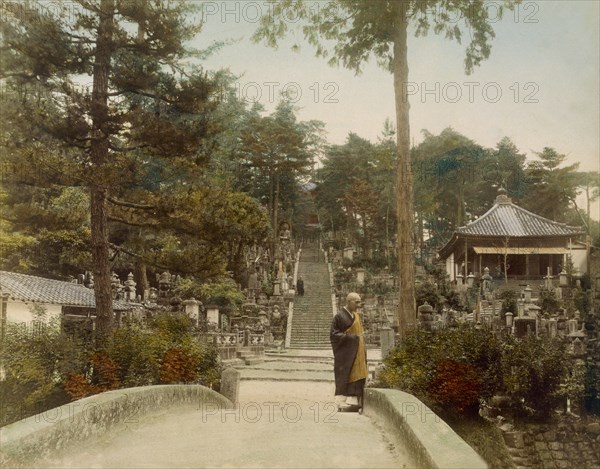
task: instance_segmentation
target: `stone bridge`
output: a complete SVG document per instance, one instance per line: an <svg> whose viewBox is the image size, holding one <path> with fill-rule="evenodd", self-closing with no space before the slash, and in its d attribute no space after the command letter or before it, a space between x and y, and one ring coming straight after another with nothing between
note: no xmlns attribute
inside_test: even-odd
<svg viewBox="0 0 600 469"><path fill-rule="evenodd" d="M9 425L0 429L1 467L77 468L280 467L332 468L337 467L484 468L486 463L433 412L411 395L393 390L367 389L364 414L338 412L334 401L331 364L327 359L269 361L252 369L242 368L236 403L215 392L199 385L166 385L131 388L113 391L83 399Z"/></svg>

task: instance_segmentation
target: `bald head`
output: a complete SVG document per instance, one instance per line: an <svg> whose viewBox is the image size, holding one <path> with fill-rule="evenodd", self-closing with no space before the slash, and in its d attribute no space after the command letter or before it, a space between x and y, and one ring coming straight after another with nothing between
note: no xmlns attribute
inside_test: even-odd
<svg viewBox="0 0 600 469"><path fill-rule="evenodd" d="M356 311L361 302L361 298L359 294L354 292L352 292L347 295L346 300L346 309L351 312L352 312Z"/></svg>

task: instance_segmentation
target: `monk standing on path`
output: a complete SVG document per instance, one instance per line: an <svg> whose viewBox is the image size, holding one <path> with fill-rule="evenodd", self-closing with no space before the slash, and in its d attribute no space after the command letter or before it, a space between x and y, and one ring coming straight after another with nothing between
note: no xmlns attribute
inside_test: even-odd
<svg viewBox="0 0 600 469"><path fill-rule="evenodd" d="M361 297L353 292L348 294L345 305L334 317L331 325L330 336L334 357L335 391L335 396L339 396L338 407L339 411L357 411L362 409L363 392L368 374L366 351L363 335L364 331L358 310L361 303Z"/></svg>

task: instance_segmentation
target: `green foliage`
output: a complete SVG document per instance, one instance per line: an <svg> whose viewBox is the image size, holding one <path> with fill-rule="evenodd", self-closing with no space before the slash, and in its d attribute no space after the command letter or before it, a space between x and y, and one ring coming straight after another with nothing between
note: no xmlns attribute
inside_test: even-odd
<svg viewBox="0 0 600 469"><path fill-rule="evenodd" d="M491 422L478 417L469 418L461 415L462 416L446 416L445 420L459 436L465 440L487 463L490 469L516 469L504 439L504 435L495 422Z"/></svg>
<svg viewBox="0 0 600 469"><path fill-rule="evenodd" d="M269 13L261 18L260 27L254 35L256 41L263 40L269 45L275 47L277 43L289 30L290 22L284 20L289 17L295 18L294 25L299 27L307 42L315 47L317 56L326 58L330 64L342 66L359 73L363 63L373 56L382 67L389 70L394 62L394 41L401 25L406 22L414 24L415 36L425 36L431 29L436 34L461 42L464 30L470 31L470 41L466 48L465 69L468 74L490 55L491 47L490 42L494 34L488 11L484 4L465 1L447 2L436 0L365 3L348 0L337 0L326 3L316 13L312 2L301 0L283 0L275 3ZM506 0L500 8L500 15L506 9L512 9L517 2L513 0ZM462 18L464 25L458 24L450 18Z"/></svg>
<svg viewBox="0 0 600 469"><path fill-rule="evenodd" d="M501 314L504 314L508 312L515 314L517 313L517 293L513 290L505 290L500 293L499 298L502 302L501 309Z"/></svg>
<svg viewBox="0 0 600 469"><path fill-rule="evenodd" d="M561 306L560 300L557 297L555 292L544 287L541 287L539 291L539 298L538 303L543 313L555 314L560 310Z"/></svg>
<svg viewBox="0 0 600 469"><path fill-rule="evenodd" d="M81 2L75 10L63 2L48 10L42 1L31 1L24 8L17 3L7 4L0 19L0 35L7 46L0 50L0 71L5 89L3 107L4 125L0 134L1 164L9 168L6 187L13 197L16 220L28 225L35 237L36 213L51 219L50 231L59 226L68 231L66 224L90 225L87 249L93 259L96 295L98 299L97 338L102 341L111 329L113 316L110 298L110 265L115 252L129 252L127 230L121 230L118 240L108 223L115 223L152 232L152 228L170 229L169 220L159 206L148 203L180 186L195 187L199 182L198 174L210 156L213 142L206 134L219 132L212 116L218 102L218 77L191 63L188 58L205 56L215 50L194 51L185 44L200 32L203 22L196 21L200 6L194 2L148 2L136 0L121 2ZM206 259L218 268L223 262L214 261L211 251L200 242L180 258ZM155 260L146 249L132 255ZM87 76L93 87L81 86L81 78ZM149 221L139 212L156 217ZM42 246L38 254L44 256L46 249ZM71 256L63 252L63 261ZM171 250L171 258L179 257Z"/></svg>
<svg viewBox="0 0 600 469"><path fill-rule="evenodd" d="M353 280L354 276L351 270L340 269L335 272L334 277L334 282L336 286L340 287L341 285L348 284Z"/></svg>
<svg viewBox="0 0 600 469"><path fill-rule="evenodd" d="M185 278L181 279L174 289L175 294L185 299L193 297L200 300L206 305L216 305L227 311L233 311L245 301L245 296L239 289L234 280L228 277L221 277L209 282L200 282L192 278Z"/></svg>
<svg viewBox="0 0 600 469"><path fill-rule="evenodd" d="M2 347L2 364L5 375L3 380L0 380L0 400L2 404L2 425L68 402L68 398L61 385L70 375L83 369L88 359L84 344L61 332L59 321L52 320L48 323L34 322L32 328L22 324L8 324ZM45 313L38 310L39 316Z"/></svg>
<svg viewBox="0 0 600 469"><path fill-rule="evenodd" d="M580 178L577 171L579 163L567 166L562 166L566 159L566 155L558 153L555 149L546 147L543 151L535 153L538 159L528 164L525 172L528 184L528 190L522 201L523 206L537 214L556 221L566 221L570 205L577 195L577 188L580 183Z"/></svg>
<svg viewBox="0 0 600 469"><path fill-rule="evenodd" d="M489 331L464 326L456 329L446 329L432 334L420 330L410 331L396 349L390 353L384 362L385 367L379 375L380 385L397 388L413 394L435 408L452 413L471 411L476 408L480 400L491 398L500 385L502 378L500 364L501 347L499 343Z"/></svg>
<svg viewBox="0 0 600 469"><path fill-rule="evenodd" d="M500 313L501 320L504 325L505 321L505 317L507 312L513 313L513 318L517 313L518 309L517 298L517 293L513 290L505 290L500 293L499 297L502 301Z"/></svg>
<svg viewBox="0 0 600 469"><path fill-rule="evenodd" d="M547 419L554 410L563 405L567 396L579 403L589 392L589 372L582 363L570 370L570 358L567 351L567 343L564 339L541 337L527 337L519 340L511 336L501 341L486 330L465 325L455 329L445 329L431 333L420 330L411 331L396 349L392 351L384 361L384 368L378 375L379 385L396 388L409 392L445 414L456 415L476 412L479 404L497 394L505 394L509 399L511 411L516 418L527 416L539 419Z"/></svg>
<svg viewBox="0 0 600 469"><path fill-rule="evenodd" d="M563 401L560 388L561 382L565 377L569 362L567 354L567 343L564 339L544 337L527 337L520 339L508 337L503 345L502 362L502 368L504 379L504 392L510 398L515 417L529 414L534 417L542 419L548 418L551 414Z"/></svg>
<svg viewBox="0 0 600 469"><path fill-rule="evenodd" d="M196 382L212 388L219 386L220 368L217 349L213 345L202 342L193 327L190 318L182 313L164 313L159 315L146 327L134 322L116 330L111 339L108 354L118 366L120 380L125 387L155 384L162 382Z"/></svg>
<svg viewBox="0 0 600 469"><path fill-rule="evenodd" d="M1 426L8 423L68 402L69 398L76 399L115 388L158 384L164 382L193 382L218 389L221 369L218 351L212 344L205 343L199 338L188 317L183 314L164 314L159 315L146 326L133 321L113 331L109 337L104 350L100 352L94 350L91 344L62 332L58 321L52 321L43 327L41 321L32 329L20 324L8 324L2 351L2 361L5 377L0 382L0 396L2 404ZM44 311L37 309L38 322L44 318Z"/></svg>
<svg viewBox="0 0 600 469"><path fill-rule="evenodd" d="M428 281L420 283L416 286L416 293L417 307L421 306L426 302L434 308L435 310L440 311L443 305L444 301L443 297L439 294L435 285Z"/></svg>

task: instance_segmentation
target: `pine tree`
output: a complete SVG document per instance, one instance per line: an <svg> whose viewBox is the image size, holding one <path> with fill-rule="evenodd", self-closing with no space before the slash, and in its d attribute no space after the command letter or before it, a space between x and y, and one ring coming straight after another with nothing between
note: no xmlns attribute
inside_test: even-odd
<svg viewBox="0 0 600 469"><path fill-rule="evenodd" d="M95 2L79 0L75 2L53 3L51 10L45 2L3 2L0 23L2 41L0 75L9 98L17 105L7 119L3 142L10 167L24 172L29 183L61 184L86 187L90 200L91 246L99 344L111 329L113 321L110 274L109 206L118 206L141 210L152 210L143 200L125 201L119 198L123 189L141 183L137 170L146 175L148 165L158 161L174 162L190 169L206 163L207 153L202 151L204 139L210 130L210 114L215 105L216 85L200 67L183 65L183 60L198 51L187 50L185 43L200 32L201 23L195 16L197 4L182 1L102 0Z"/></svg>

